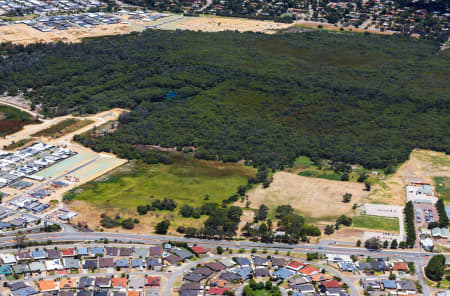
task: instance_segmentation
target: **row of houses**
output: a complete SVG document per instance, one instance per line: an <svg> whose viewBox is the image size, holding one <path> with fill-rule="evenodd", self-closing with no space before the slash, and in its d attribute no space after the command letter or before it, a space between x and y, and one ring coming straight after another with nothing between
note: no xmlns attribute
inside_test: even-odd
<svg viewBox="0 0 450 296"><path fill-rule="evenodd" d="M218 260L198 265L190 271L184 274L183 278L184 282L179 291L179 295L183 296L210 295L222 295L227 291L236 290L244 283L252 278L263 281L272 280L275 284L280 285L288 280L288 284L284 288L289 291L298 296L304 294L321 292L327 295L347 295L345 290L343 284L313 265L296 260L288 260L284 258L274 257L262 257L254 255L250 257L228 257ZM312 284L317 282L317 286Z"/></svg>
<svg viewBox="0 0 450 296"><path fill-rule="evenodd" d="M0 189L6 186L10 186L20 190L30 187L35 183L23 179L27 179L37 181L41 181L45 178L36 175L38 172L60 161L69 158L77 153L62 147L57 147L40 142L36 142L31 145L13 152L0 151Z"/></svg>
<svg viewBox="0 0 450 296"><path fill-rule="evenodd" d="M109 276L111 277L64 277L58 280L50 279L40 280L33 282L15 281L7 284L11 296L29 296L39 294L43 295L78 296L152 296L159 295L159 290L161 283L161 276L135 276L125 277L121 276L117 277Z"/></svg>
<svg viewBox="0 0 450 296"><path fill-rule="evenodd" d="M29 251L23 251L15 253L0 253L0 276L4 277L15 274L23 274L33 276L35 272L39 275L45 272L61 271L70 272L74 270L86 272L99 269L119 270L126 271L131 269L139 271L146 269L160 271L170 265L179 265L185 260L193 257L194 254L185 249L170 246L170 244L165 244L165 246L158 246L137 248L131 247L106 247L100 246L86 247L82 246L78 247L57 249L36 249ZM200 255L206 253L206 249L199 247L192 247Z"/></svg>
<svg viewBox="0 0 450 296"><path fill-rule="evenodd" d="M389 293L395 295L409 295L417 293L417 289L415 284L412 280L406 279L408 280L401 280L377 279L362 279L361 282L363 288L368 291L379 291L381 290Z"/></svg>
<svg viewBox="0 0 450 296"><path fill-rule="evenodd" d="M80 11L87 10L93 8L99 8L105 6L105 3L100 1L94 0L52 0L48 1L32 0L0 0L0 8L9 14L17 13L30 14L34 13L37 14L45 14L66 12L73 11Z"/></svg>
<svg viewBox="0 0 450 296"><path fill-rule="evenodd" d="M408 264L400 259L394 259L382 258L370 259L363 261L354 261L351 257L347 255L333 254L326 254L327 263L331 265L336 265L341 272L350 272L354 273L361 272L367 273L380 272L390 272L390 271L407 273L409 270Z"/></svg>

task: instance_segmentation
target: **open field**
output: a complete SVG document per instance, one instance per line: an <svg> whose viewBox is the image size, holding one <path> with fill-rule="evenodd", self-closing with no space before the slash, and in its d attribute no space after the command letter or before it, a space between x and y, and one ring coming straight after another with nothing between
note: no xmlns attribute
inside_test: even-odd
<svg viewBox="0 0 450 296"><path fill-rule="evenodd" d="M153 231L155 224L165 218L171 221L169 233L176 234L175 229L179 226L201 225L207 216L197 219L181 217L178 213L179 207L184 204L199 206L204 203L211 202L221 203L225 199L236 192L237 187L247 183L247 179L255 175L255 170L238 164L228 164L186 159L177 157L172 165L146 165L131 163L120 167L101 177L74 190L73 201L68 204L71 209L80 213L76 221L85 222L92 228L100 227L100 214L105 213L113 217L118 214L125 218L129 217L138 218L140 221L131 232L144 233ZM173 212L165 211L150 212L142 216L137 216L136 206L150 204L153 199L165 197L173 199L178 203L178 207ZM205 200L205 194L209 194L209 199Z"/></svg>
<svg viewBox="0 0 450 296"><path fill-rule="evenodd" d="M42 32L24 24L13 24L4 26L0 26L0 42L10 42L18 44L27 44L41 42L45 43L62 41L75 43L80 42L85 38L112 35L126 34L132 32L145 30L147 28L151 28L167 30L189 30L213 32L229 30L261 32L268 33L273 33L277 30L289 27L292 24L284 24L271 21L265 21L236 18L214 17L188 17L177 15L170 15L169 17L154 21L148 21L132 20L125 16L120 16L124 22L119 24L101 25L90 28L70 28L66 30L57 30L49 32Z"/></svg>
<svg viewBox="0 0 450 296"><path fill-rule="evenodd" d="M376 216L363 215L361 216L353 216L353 227L359 228L363 228L379 230L390 231L394 231L399 232L399 223L397 218L393 218Z"/></svg>
<svg viewBox="0 0 450 296"><path fill-rule="evenodd" d="M150 204L153 198L161 199L165 197L173 199L180 205L185 204L197 206L207 202L215 202L220 204L223 200L235 193L239 185L245 185L249 177L254 176L255 171L238 164L226 164L218 162L210 162L180 158L176 158L173 164L169 165L158 164L150 165L130 163L130 171L123 172L123 168L112 172L106 176L82 186L75 191L79 192L74 195L74 200L85 200L100 208L115 208L136 210L136 206ZM209 195L209 199L205 201L205 195Z"/></svg>
<svg viewBox="0 0 450 296"><path fill-rule="evenodd" d="M183 19L174 23L169 23L158 28L173 30L177 29L186 30L210 32L226 31L228 30L233 31L246 32L250 31L253 32L274 33L278 30L290 27L292 24L277 23L273 21L249 20L251 19L240 18L209 16L204 16L200 17L184 18Z"/></svg>
<svg viewBox="0 0 450 296"><path fill-rule="evenodd" d="M66 134L71 133L93 123L93 121L87 119L81 120L73 118L69 118L36 133L31 136L36 137L45 137L58 138Z"/></svg>
<svg viewBox="0 0 450 296"><path fill-rule="evenodd" d="M372 190L367 202L388 204L395 205L404 205L406 201L405 187L409 181L419 181L433 183L433 177L450 177L450 156L443 153L419 149L414 149L410 155L410 158L397 169L396 173L384 180L380 181L372 187Z"/></svg>
<svg viewBox="0 0 450 296"><path fill-rule="evenodd" d="M266 205L270 208L274 208L279 205L289 204L299 212L308 217L314 218L318 220L332 220L341 214L352 214L352 204L361 202L369 193L363 190L365 186L361 183L345 182L328 180L317 178L310 178L286 172L278 172L274 174L274 179L270 187L265 189L260 186L249 192L250 208L257 208L262 204ZM350 203L343 203L342 198L345 193L352 193L352 199ZM329 205L333 205L332 209Z"/></svg>
<svg viewBox="0 0 450 296"><path fill-rule="evenodd" d="M141 234L148 234L154 232L155 225L165 218L171 222L168 232L169 235L181 235L175 231L179 225L187 227L191 226L196 227L203 224L207 217L208 216L203 216L198 219L190 218L185 218L178 214L177 209L173 212L165 211L149 212L145 215L138 215L135 209L101 209L92 206L92 203L85 201L75 200L70 205L70 209L80 213L71 223L76 223L80 222L85 223L92 229L99 229L103 228L100 223L101 218L100 215L104 213L111 217L115 217L118 213L123 218L135 218L139 219L140 223L135 225L133 229L129 230L120 227L104 230L110 232L114 231L119 232Z"/></svg>
<svg viewBox="0 0 450 296"><path fill-rule="evenodd" d="M288 173L289 172L295 173L301 176L315 178L320 178L324 179L340 181L345 172L337 172L333 170L331 165L325 160L321 160L321 166L316 165L309 157L303 156L299 156L294 162L292 168L287 169ZM371 183L377 182L378 179L384 179L384 173L382 169L376 170L370 170L366 169L361 166L353 166L351 170L348 175L349 179L348 181L357 182L359 176L362 172L368 177L365 179ZM376 171L378 175L371 174Z"/></svg>
<svg viewBox="0 0 450 296"><path fill-rule="evenodd" d="M438 194L439 198L441 198L448 202L450 201L450 177L434 177L433 180L436 190Z"/></svg>
<svg viewBox="0 0 450 296"><path fill-rule="evenodd" d="M0 26L0 42L10 42L18 44L26 44L42 42L46 43L51 42L56 42L60 41L65 42L81 42L82 38L101 36L110 35L125 34L137 30L134 26L130 25L122 24L100 25L94 28L85 29L77 28L71 28L67 30L63 30L48 32L42 32L24 24L12 24L14 25Z"/></svg>
<svg viewBox="0 0 450 296"><path fill-rule="evenodd" d="M0 105L0 135L5 135L14 133L22 129L24 125L35 123L37 123L37 121L33 119L31 115L27 113L10 106Z"/></svg>

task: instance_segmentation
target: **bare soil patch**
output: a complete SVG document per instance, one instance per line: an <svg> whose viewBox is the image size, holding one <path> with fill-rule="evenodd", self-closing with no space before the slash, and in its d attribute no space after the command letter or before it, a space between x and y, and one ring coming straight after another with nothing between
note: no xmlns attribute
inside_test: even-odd
<svg viewBox="0 0 450 296"><path fill-rule="evenodd" d="M344 242L355 242L358 240L362 239L365 230L352 228L341 228L331 235L326 235L322 236L322 239L328 240L332 240Z"/></svg>
<svg viewBox="0 0 450 296"><path fill-rule="evenodd" d="M352 213L352 204L359 203L368 196L368 192L363 190L365 185L359 183L335 181L323 179L305 177L286 172L278 172L274 174L274 179L270 187L265 189L261 185L249 192L250 208L258 208L261 203L273 208L279 205L288 204L299 212L308 217L316 218L326 220L332 220L339 215ZM352 198L350 203L343 203L342 198L345 193L352 193Z"/></svg>
<svg viewBox="0 0 450 296"><path fill-rule="evenodd" d="M204 16L206 17L184 18L182 21L175 24L173 29L180 29L196 31L213 32L225 31L229 30L233 31L246 32L250 31L255 32L262 32L270 34L274 33L278 30L290 27L293 24L277 23L272 21L250 20L251 19L237 18L216 17ZM169 23L168 27L172 27Z"/></svg>

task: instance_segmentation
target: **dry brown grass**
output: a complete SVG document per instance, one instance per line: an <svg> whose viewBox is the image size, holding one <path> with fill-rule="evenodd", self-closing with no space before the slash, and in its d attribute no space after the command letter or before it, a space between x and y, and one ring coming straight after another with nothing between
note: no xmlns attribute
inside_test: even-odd
<svg viewBox="0 0 450 296"><path fill-rule="evenodd" d="M67 30L63 30L48 32L42 32L24 24L12 24L14 25L0 26L0 42L10 42L18 44L28 44L40 42L44 42L44 43L61 41L64 42L73 42L71 43L81 42L83 38L90 37L109 35L125 34L136 30L135 26L128 24L121 24L101 25L94 28L85 29L79 28L72 28Z"/></svg>
<svg viewBox="0 0 450 296"><path fill-rule="evenodd" d="M355 242L358 240L362 239L365 230L360 229L348 228L342 228L337 231L331 235L324 235L321 239L338 241L345 242Z"/></svg>
<svg viewBox="0 0 450 296"><path fill-rule="evenodd" d="M71 222L75 224L79 222L86 223L91 229L98 230L103 228L100 223L101 217L99 216L103 213L111 217L115 217L118 213L123 218L135 218L139 219L140 223L135 225L134 229L128 230L118 227L110 229L105 228L104 231L109 232L114 232L140 234L145 234L154 233L154 230L157 223L164 219L167 219L172 222L169 228L168 235L179 236L183 235L175 231L178 226L192 227L199 228L199 225L202 225L207 218L205 215L198 219L190 218L184 218L179 215L177 210L171 213L165 212L149 212L145 215L140 216L135 209L101 209L94 206L90 203L85 201L72 201L69 206L70 209L79 213L79 215Z"/></svg>
<svg viewBox="0 0 450 296"><path fill-rule="evenodd" d="M241 18L234 18L218 17L209 16L205 17L186 18L179 22L175 25L177 29L182 29L196 31L200 30L201 31L210 32L227 31L225 30L244 32L250 31L254 32L275 33L276 30L283 29L290 27L292 24L277 23L270 21L253 20Z"/></svg>
<svg viewBox="0 0 450 296"><path fill-rule="evenodd" d="M270 187L265 189L260 186L249 192L249 199L251 203L250 208L258 208L260 204L265 204L270 207L275 207L279 205L288 204L305 216L327 220L332 219L343 214L351 214L353 203L358 203L368 196L368 192L363 190L365 185L359 183L345 182L299 176L288 172L277 172ZM352 199L350 203L343 203L342 198L345 193L352 193Z"/></svg>

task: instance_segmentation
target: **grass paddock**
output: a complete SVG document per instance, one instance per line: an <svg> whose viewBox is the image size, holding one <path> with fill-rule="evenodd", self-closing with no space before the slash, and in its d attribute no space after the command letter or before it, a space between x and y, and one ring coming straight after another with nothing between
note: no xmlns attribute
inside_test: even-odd
<svg viewBox="0 0 450 296"><path fill-rule="evenodd" d="M173 164L169 165L159 164L154 165L132 164L132 170L120 168L113 171L105 177L90 182L76 189L72 199L88 201L100 208L111 208L132 209L140 205L150 204L152 200L157 198L161 199L165 197L173 199L178 203L178 208L185 203L195 207L208 202L215 202L220 204L223 200L236 193L238 185L246 185L248 178L255 176L256 170L237 164L233 164L186 159L175 159ZM205 195L210 196L206 201Z"/></svg>

